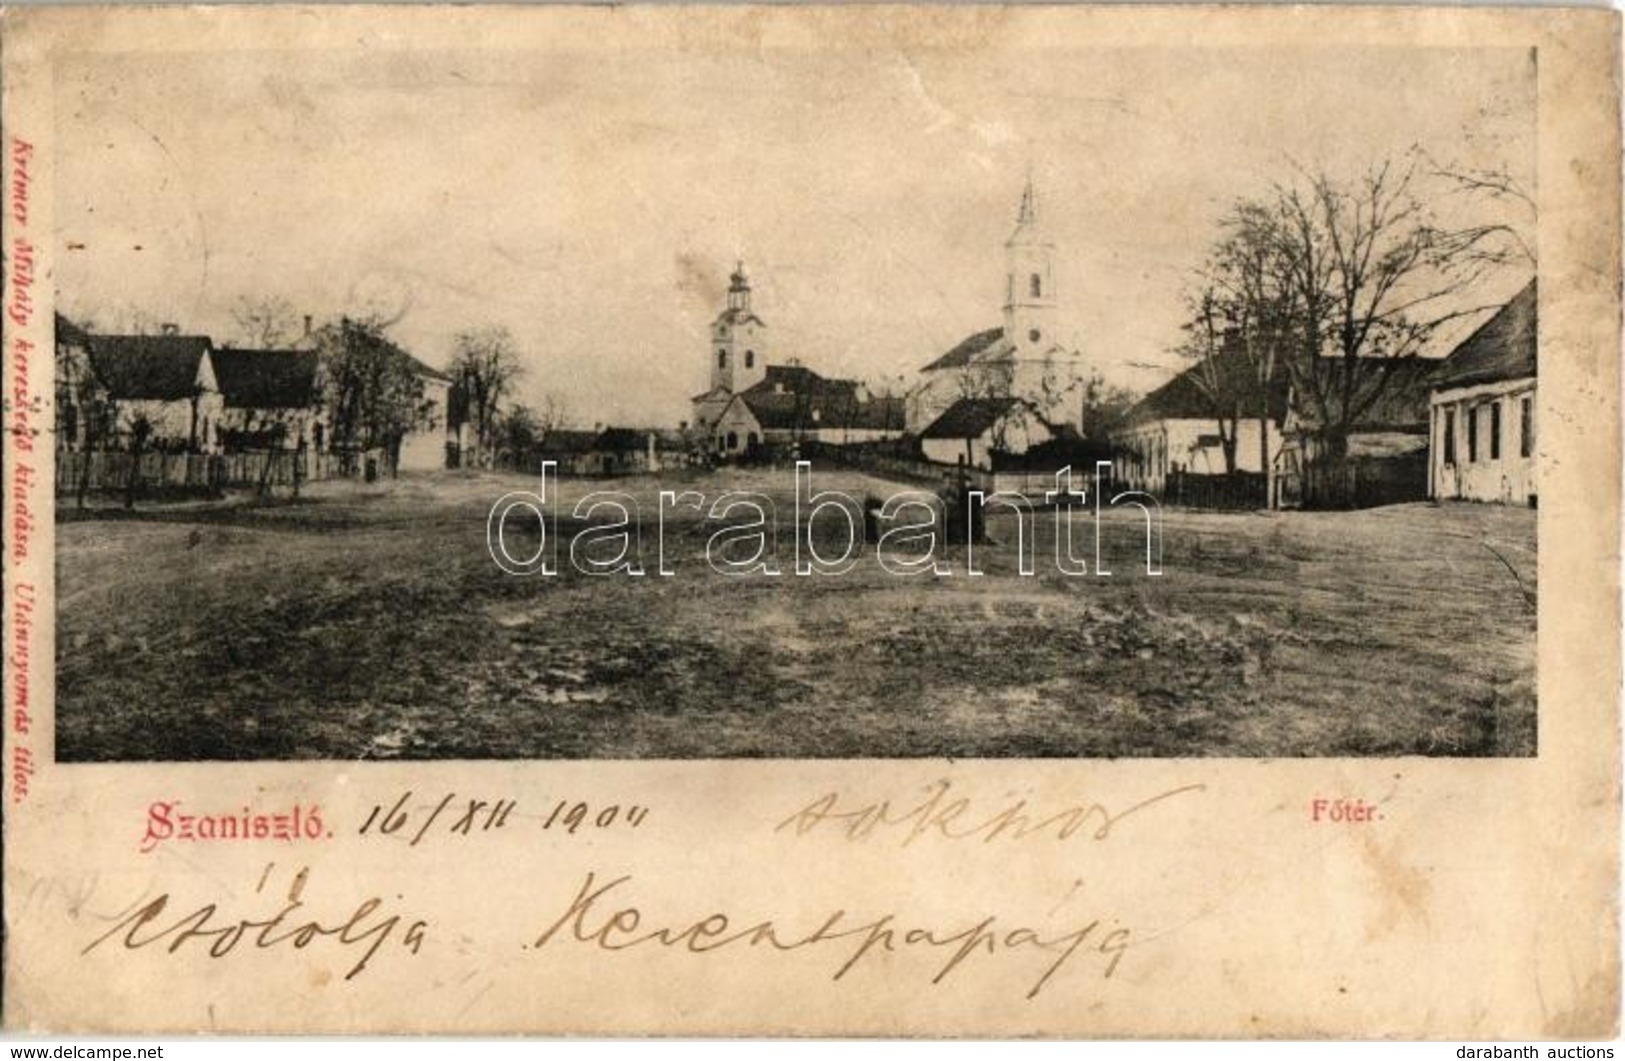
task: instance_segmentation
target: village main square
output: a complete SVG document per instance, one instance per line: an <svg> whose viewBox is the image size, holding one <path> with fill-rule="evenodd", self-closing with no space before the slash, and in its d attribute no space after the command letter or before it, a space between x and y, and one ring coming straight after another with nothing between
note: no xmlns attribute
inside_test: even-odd
<svg viewBox="0 0 1625 1061"><path fill-rule="evenodd" d="M1442 55L1392 78L1376 57L1272 57L1314 79L1302 99L1254 100L1244 64L1194 80L1185 57L1097 56L1101 95L982 91L971 72L801 56L766 77L757 59L718 64L704 93L662 68L549 69L372 70L357 56L288 71L198 57L132 78L129 55L65 65L55 280L56 754L62 760L1532 756L1536 749L1537 286L1532 234L1533 70L1517 55ZM447 169L416 151L437 110L470 94L539 107L534 139L454 134L480 164ZM236 193L289 137L335 161L343 192ZM862 123L819 111L817 141L848 164L808 157L809 131L777 116L773 92L865 100ZM1413 120L1311 122L1313 100L1366 91L1375 72ZM1185 120L1208 152L1200 175L1132 167ZM612 180L582 173L578 125L623 136ZM429 203L461 220L455 276L417 219ZM367 167L410 156L376 205L355 197ZM1179 103L1151 122L1134 78L1143 74ZM268 117L223 147L225 112L252 105ZM115 176L92 161L103 142L128 161Z"/></svg>

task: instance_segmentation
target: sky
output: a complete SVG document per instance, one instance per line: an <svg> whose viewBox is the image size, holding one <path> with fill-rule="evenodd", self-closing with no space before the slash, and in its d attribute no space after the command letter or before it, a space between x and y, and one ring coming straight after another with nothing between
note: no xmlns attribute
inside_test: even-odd
<svg viewBox="0 0 1625 1061"><path fill-rule="evenodd" d="M1145 391L1166 379L1176 363L1181 294L1229 202L1290 176L1295 163L1347 175L1418 144L1452 165L1501 169L1533 188L1536 77L1531 53L1518 49L1171 47L966 52L888 49L857 41L808 47L603 48L584 42L525 50L331 45L317 50L123 52L67 56L56 66L56 279L60 309L106 328L139 315L231 341L239 299L277 297L320 320L373 308L397 318L390 334L427 363L445 365L459 330L499 324L512 330L524 368L520 397L557 399L575 423L676 424L708 381L708 333L736 259L744 259L770 336L769 361L796 359L822 372L896 387L967 334L999 324L1004 245L1030 168L1054 252L1062 334L1112 381Z"/></svg>

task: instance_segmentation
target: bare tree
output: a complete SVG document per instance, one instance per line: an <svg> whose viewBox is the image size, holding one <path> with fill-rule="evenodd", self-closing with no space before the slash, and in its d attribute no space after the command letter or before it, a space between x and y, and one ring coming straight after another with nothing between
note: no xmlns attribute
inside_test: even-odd
<svg viewBox="0 0 1625 1061"><path fill-rule="evenodd" d="M1113 431L1139 399L1139 395L1127 388L1108 384L1104 376L1096 369L1084 383L1082 397L1082 412L1083 432L1086 438L1095 443L1105 443Z"/></svg>
<svg viewBox="0 0 1625 1061"><path fill-rule="evenodd" d="M162 325L160 318L144 308L125 303L103 306L92 314L83 316L79 321L87 332L114 335L155 335L161 333Z"/></svg>
<svg viewBox="0 0 1625 1061"><path fill-rule="evenodd" d="M958 398L984 401L1010 398L1014 392L1014 363L1010 361L980 361L969 364L960 371L956 379ZM994 418L989 445L991 450L1006 450L1008 443L1008 417L1000 416ZM965 462L968 467L974 464L972 442L968 437L965 441Z"/></svg>
<svg viewBox="0 0 1625 1061"><path fill-rule="evenodd" d="M1224 270L1237 296L1231 304L1246 315L1246 330L1258 344L1260 372L1271 358L1283 355L1299 410L1318 435L1329 460L1345 456L1349 434L1386 394L1401 371L1443 323L1493 307L1478 293L1492 273L1525 259L1516 235L1505 223L1448 223L1425 188L1431 174L1420 151L1401 159L1379 162L1351 181L1300 169L1294 181L1277 185L1268 197L1236 203L1232 238L1244 237Z"/></svg>
<svg viewBox="0 0 1625 1061"><path fill-rule="evenodd" d="M1234 370L1231 333L1224 323L1224 313L1215 287L1206 286L1193 298L1191 318L1185 326L1187 335L1180 352L1195 363L1187 378L1200 392L1215 419L1226 473L1231 475L1236 471L1239 428L1243 405L1248 397L1241 375Z"/></svg>
<svg viewBox="0 0 1625 1061"><path fill-rule="evenodd" d="M1293 386L1314 418L1330 459L1344 458L1350 432L1387 391L1401 361L1418 353L1439 325L1491 307L1475 297L1485 278L1518 255L1504 227L1494 223L1446 227L1419 190L1419 158L1413 154L1405 162L1381 161L1348 185L1321 174L1308 175L1297 187L1278 188L1280 253L1298 321L1298 349L1289 360Z"/></svg>
<svg viewBox="0 0 1625 1061"><path fill-rule="evenodd" d="M526 461L544 433L539 424L537 415L531 407L523 404L512 404L497 417L495 451L492 462L499 466L516 470L527 470Z"/></svg>
<svg viewBox="0 0 1625 1061"><path fill-rule="evenodd" d="M535 405L531 407L539 437L544 438L548 433L562 428L567 422L568 411L566 403L558 395L549 394L544 396Z"/></svg>
<svg viewBox="0 0 1625 1061"><path fill-rule="evenodd" d="M1227 468L1235 469L1235 429L1244 415L1258 420L1260 466L1266 477L1266 496L1272 496L1274 466L1268 449L1273 419L1272 399L1284 377L1294 335L1296 302L1279 214L1256 202L1237 202L1222 223L1223 235L1200 274L1200 293L1194 300L1190 329L1199 334L1198 350L1209 357L1207 370L1196 373L1197 384L1204 387L1218 410L1232 422L1232 440L1226 452Z"/></svg>
<svg viewBox="0 0 1625 1061"><path fill-rule="evenodd" d="M274 349L288 346L300 338L300 329L293 305L289 300L280 296L240 296L230 312L236 328L236 338L247 347L258 349Z"/></svg>
<svg viewBox="0 0 1625 1061"><path fill-rule="evenodd" d="M326 326L317 334L317 346L328 388L329 416L333 449L347 462L368 449L384 449L395 463L402 439L412 431L432 427L433 402L427 399L423 380L413 359L374 326L345 318L335 325Z"/></svg>
<svg viewBox="0 0 1625 1061"><path fill-rule="evenodd" d="M496 446L499 409L522 373L513 336L507 328L498 325L464 331L457 335L451 371L457 393L455 403L462 412L464 422L471 426L477 452L476 460L483 466L490 467Z"/></svg>
<svg viewBox="0 0 1625 1061"><path fill-rule="evenodd" d="M1534 230L1537 211L1533 195L1504 168L1476 168L1454 163L1442 163L1424 151L1420 155L1430 167L1430 175L1445 183L1451 195L1509 206L1515 219L1491 224L1485 227L1492 228L1515 248L1517 255L1532 269L1538 265L1537 251L1528 233Z"/></svg>

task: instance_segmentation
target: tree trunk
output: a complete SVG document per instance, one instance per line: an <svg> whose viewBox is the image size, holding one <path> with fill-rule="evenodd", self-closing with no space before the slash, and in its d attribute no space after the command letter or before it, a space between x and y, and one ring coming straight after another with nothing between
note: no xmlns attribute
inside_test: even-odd
<svg viewBox="0 0 1625 1061"><path fill-rule="evenodd" d="M1269 450L1269 421L1267 413L1259 417L1260 441L1260 460L1264 475L1265 491L1265 508L1276 508L1274 496L1274 469Z"/></svg>
<svg viewBox="0 0 1625 1061"><path fill-rule="evenodd" d="M1341 464L1346 460L1348 452L1348 435L1345 428L1335 428L1323 431L1321 437L1323 449L1320 459L1329 464Z"/></svg>
<svg viewBox="0 0 1625 1061"><path fill-rule="evenodd" d="M133 444L130 452L131 458L131 464L126 482L125 499L124 508L133 509L138 487L140 475L140 461L144 446L138 441Z"/></svg>

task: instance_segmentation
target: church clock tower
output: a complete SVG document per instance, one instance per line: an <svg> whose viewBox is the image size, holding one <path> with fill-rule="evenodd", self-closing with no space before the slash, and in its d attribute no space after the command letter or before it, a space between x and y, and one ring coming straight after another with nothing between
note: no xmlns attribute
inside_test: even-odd
<svg viewBox="0 0 1625 1061"><path fill-rule="evenodd" d="M741 261L731 276L726 307L714 321L711 337L710 360L712 390L720 388L732 394L745 390L764 379L766 370L765 324L752 310L750 285Z"/></svg>
<svg viewBox="0 0 1625 1061"><path fill-rule="evenodd" d="M1036 353L1054 343L1053 329L1056 304L1052 264L1054 245L1040 226L1036 196L1031 175L1029 173L1020 204L1016 226L1006 243L1007 285L1004 307L1004 338L1019 354Z"/></svg>

